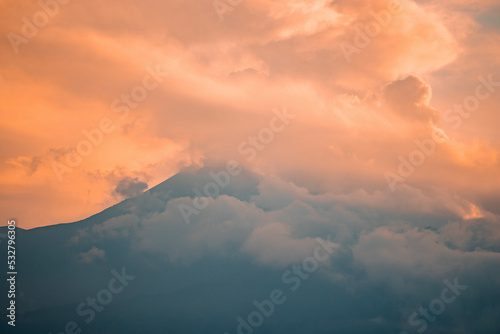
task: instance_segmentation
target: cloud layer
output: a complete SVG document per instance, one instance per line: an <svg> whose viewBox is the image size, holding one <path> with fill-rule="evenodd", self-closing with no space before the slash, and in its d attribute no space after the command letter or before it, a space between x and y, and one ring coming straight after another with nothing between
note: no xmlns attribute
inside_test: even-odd
<svg viewBox="0 0 500 334"><path fill-rule="evenodd" d="M382 198L389 188L383 173L396 173L401 156L408 160L417 140L429 139L435 129L441 129L449 137L413 174L398 185L399 194L387 202L411 202L412 194L429 191L448 196L455 194L482 210L497 211L498 173L498 86L458 128L443 116L475 92L480 76L500 81L498 61L498 30L482 24L481 16L492 9L493 2L474 2L474 11L465 10L472 4L461 1L443 4L402 0L399 6L394 2L363 0L308 3L301 1L255 2L243 3L220 19L211 3L177 1L144 5L121 1L118 11L112 3L87 2L63 4L52 18L15 51L7 37L2 44L2 131L4 143L0 168L4 209L27 227L79 220L143 189L145 184L156 185L186 166L237 160L248 168L289 181L318 193L366 192L365 198ZM239 144L266 128L273 116L272 110L285 108L297 117L250 161L238 151ZM42 9L37 2L13 6L3 3L6 18L1 28L5 36L10 32L23 36L23 16L30 20ZM358 49L347 61L341 46L344 42ZM380 31L369 35L369 43L361 47L359 43L378 24ZM123 185L124 180L137 180L134 187Z"/></svg>
<svg viewBox="0 0 500 334"><path fill-rule="evenodd" d="M308 190L274 177L259 176L258 192L247 199L236 198L232 192L211 198L207 207L186 224L179 208L181 204L192 205L193 197L162 198L159 193L147 193L117 206L115 217L99 222L97 216L86 222L70 225L77 231L65 246L66 252L73 253L77 249L93 248L86 253L77 255L87 264L98 255L94 245L100 245L107 254L113 254L140 261L147 269L156 271L201 270L207 264L214 272L212 278L230 282L232 266L242 265L245 269L237 269L250 280L260 281L256 277L264 270L269 278L276 277L313 255L319 239L334 250L326 262L320 263L318 272L313 275L318 281L309 284L306 295L324 294L330 296L344 307L358 306L351 316L364 328L372 328L375 314L377 326L387 329L395 327L415 331L415 325L406 320L421 305L425 305L439 297L445 280L459 282L468 288L438 321L429 325L435 330L457 328L457 321L462 323L461 328L474 328L476 319L482 319L484 332L494 332L493 314L498 311L497 277L500 260L500 229L498 214L483 212L483 218L462 218L464 211L468 209L468 204L457 198L443 198L433 206L414 193L415 207L402 208L397 214L393 208L379 205L373 201L359 200L361 193L352 193L343 197L312 193ZM153 196L159 201L155 210L144 210L140 197ZM354 327L335 318L333 322L338 330L346 333ZM321 320L321 297L316 297L314 309ZM246 192L253 193L253 186L242 177L235 181L248 185ZM297 311L296 316L307 323L308 311ZM370 313L358 307L365 305L380 305ZM162 289L180 284L172 276ZM218 299L226 300L226 292L219 291ZM301 293L294 302L307 297ZM427 212L423 213L419 206L427 206ZM492 302L483 302L487 294ZM122 208L133 208L128 214Z"/></svg>

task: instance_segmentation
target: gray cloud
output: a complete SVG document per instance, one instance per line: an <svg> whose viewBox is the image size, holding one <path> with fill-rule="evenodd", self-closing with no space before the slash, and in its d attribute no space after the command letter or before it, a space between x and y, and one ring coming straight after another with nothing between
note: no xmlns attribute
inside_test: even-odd
<svg viewBox="0 0 500 334"><path fill-rule="evenodd" d="M105 251L94 246L91 249L86 252L82 252L76 255L76 260L83 263L92 263L96 260L104 260L105 258Z"/></svg>
<svg viewBox="0 0 500 334"><path fill-rule="evenodd" d="M238 189L208 199L209 205L191 218L191 224L186 224L179 210L179 204L192 205L193 197L170 197L172 190L189 192L193 184L202 185L206 172L195 171L159 185L146 193L115 206L112 216L88 226L84 233L75 229L74 234L80 241L68 247L92 250L78 254L80 262L90 263L101 257L100 248L111 259L122 261L122 256L146 265L148 270L169 275L178 270L198 279L200 268L208 268L209 277L224 281L224 291L218 290L217 300L228 298L226 282L232 282L227 268L234 268L247 280L261 283L274 277L279 281L281 272L312 255L318 237L338 245L332 255L309 280L313 282L293 296L301 301L314 300L311 310L289 311L305 320L311 311L321 321L328 319L329 326L341 326L339 332L344 333L356 323L364 331L377 324L379 333L408 329L408 317L422 305L428 305L443 288L443 280L457 277L460 283L470 287L439 320L429 325L434 329L453 328L457 322L468 328L480 327L478 318L490 321L499 306L493 300L498 297L498 277L500 265L500 228L497 215L485 212L483 218L462 218L470 203L458 197L447 197L442 194L424 194L416 192L402 192L400 196L413 198L404 205L399 202L389 205L390 199L386 193L371 193L361 190L339 194L319 194L276 177L262 177L248 176L247 182L240 180ZM170 276L167 285L161 276L156 280L150 277L146 282L155 282L157 289L169 289L173 286L184 286L185 282ZM257 297L245 287L246 296L239 304ZM322 314L320 310L333 308L337 317L329 313ZM494 324L489 324L483 332L493 333ZM474 319L464 319L465 312L472 312ZM343 320L347 315L337 314L341 309L349 314L349 320ZM493 302L483 302L486 293ZM237 197L241 192L252 195ZM270 321L281 321L278 315Z"/></svg>
<svg viewBox="0 0 500 334"><path fill-rule="evenodd" d="M117 194L125 198L133 197L138 195L148 188L148 184L139 180L136 176L135 178L129 177L125 177L124 179L120 180L114 191Z"/></svg>
<svg viewBox="0 0 500 334"><path fill-rule="evenodd" d="M281 267L294 263L309 255L315 244L314 238L330 235L332 241L341 245L338 255L331 260L343 262L343 269L333 266L329 269L334 281L348 279L352 273L346 263L363 269L372 282L389 282L395 290L408 289L401 281L405 276L408 282L436 279L448 272L463 271L464 267L483 267L488 263L500 262L497 244L500 237L500 227L492 222L499 218L490 213L485 219L464 220L460 217L467 209L470 203L459 198L436 195L431 203L427 195L409 192L416 206L409 205L397 209L387 204L390 198L384 194L370 195L362 191L339 195L329 194L313 194L306 188L272 177L262 177L257 188L260 192L245 199L239 199L230 194L208 199L211 203L198 214L192 216L190 225L185 223L179 210L179 204L191 205L192 198L186 197L176 198L163 202L163 209L146 212L140 208L145 202L138 200L144 196L151 196L150 191L134 199L134 209L131 213L110 219L92 228L93 240L116 238L129 240L134 251L158 254L170 262L187 265L204 258L217 258L250 257L257 263L264 266Z"/></svg>

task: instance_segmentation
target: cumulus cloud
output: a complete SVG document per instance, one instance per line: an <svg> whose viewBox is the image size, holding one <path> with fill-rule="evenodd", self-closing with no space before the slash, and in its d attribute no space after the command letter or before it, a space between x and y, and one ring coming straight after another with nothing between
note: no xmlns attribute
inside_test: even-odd
<svg viewBox="0 0 500 334"><path fill-rule="evenodd" d="M415 140L428 138L432 129L426 123L438 123L438 115L474 92L479 73L498 73L496 32L479 30L475 15L489 11L492 2L458 1L447 3L401 0L402 9L348 64L340 47L343 42L353 45L358 29L363 30L388 8L388 1L311 1L254 1L238 7L221 22L210 3L172 1L145 6L138 3L121 5L140 15L123 16L126 11L116 11L113 3L88 2L64 7L64 20L47 26L16 55L7 42L0 46L6 76L0 78L6 88L2 93L6 105L12 105L16 112L2 113L4 142L12 142L2 150L1 180L7 199L1 203L29 224L42 225L79 220L137 194L177 173L183 166L202 165L208 160L224 163L234 159L249 168L294 184L281 198L266 199L264 193L276 192L282 185L260 184L263 195L254 200L264 210L283 208L298 198L308 197L303 190L348 199L350 203L371 202L393 212L416 197L423 212L436 211L439 203L444 205L442 211L456 211L471 204L494 211L494 196L500 184L495 172L499 168L498 151L498 95L493 94L474 115L465 120L460 133L449 133L450 142L439 146L434 154L401 187L398 196L388 194L383 172L397 168L399 155L407 155L415 149ZM59 182L52 167L53 162L65 163L67 153L87 137L82 132L95 129L103 118L109 118L116 127L81 163L65 174L63 182ZM285 106L297 117L250 161L238 152L239 144L269 125L273 109ZM112 102L142 83L149 65L171 73L122 119L111 108ZM6 20L2 27L6 32L19 30L20 18L39 9L37 3L20 5L22 13L6 7ZM163 211L165 203L153 196L151 207L158 212ZM477 13L463 10L472 3L477 7ZM46 208L52 208L41 218L38 213ZM194 17L198 24L185 26ZM98 16L80 14L98 11ZM461 201L449 201L455 194Z"/></svg>
<svg viewBox="0 0 500 334"><path fill-rule="evenodd" d="M271 223L264 226L259 227L254 230L242 246L243 251L250 254L255 257L257 262L265 264L280 266L284 267L291 264L299 262L309 255L313 253L314 248L317 246L317 242L312 238L292 239L290 236L290 227L282 223Z"/></svg>
<svg viewBox="0 0 500 334"><path fill-rule="evenodd" d="M80 253L75 256L76 260L80 262L89 264L94 262L97 260L105 260L106 256L105 255L105 251L94 246L86 252L84 252Z"/></svg>
<svg viewBox="0 0 500 334"><path fill-rule="evenodd" d="M463 211L473 206L457 196L449 196L445 193L423 193L405 186L404 198L413 198L412 202L390 202L388 193L372 193L357 191L345 194L319 193L274 176L260 176L255 186L255 175L249 174L247 182L241 181L238 190L206 198L208 205L190 218L191 222L186 225L178 205L193 205L193 197L169 197L172 189L190 191L193 184L199 185L207 181L206 175L211 169L191 170L189 174L157 187L138 197L121 203L114 208L114 217L103 221L90 220L84 232L77 230L75 237L80 241L67 247L90 247L90 251L77 255L80 262L90 263L103 257L99 254L123 253L156 270L179 270L192 273L207 265L223 277L222 264L241 266L254 269L248 275L267 270L277 275L299 264L314 253L318 237L329 243L336 249L314 275L318 285L310 285L306 295L314 294L314 287L320 289L319 295L333 293L335 300L345 293L339 303L344 307L357 303L378 305L378 313L384 320L378 321L386 326L395 319L407 319L421 303L427 303L436 297L445 279L452 281L456 276L460 283L471 287L460 298L460 305L477 305L484 297L485 289L496 289L497 283L491 278L498 276L500 265L500 230L498 214L485 212L482 218L463 217ZM137 199L152 195L165 199L163 210L145 210L149 202ZM473 309L479 316L489 318L496 306L483 304ZM355 316L372 326L373 312L364 313L358 309ZM449 313L449 317L460 316L458 311ZM387 313L380 307L387 302ZM103 251L97 249L93 244L99 244ZM394 308L394 300L398 300L398 308ZM241 197L241 192L253 195ZM181 284L173 280L169 285ZM401 327L408 323L401 320Z"/></svg>
<svg viewBox="0 0 500 334"><path fill-rule="evenodd" d="M349 195L311 194L309 190L273 177L262 177L259 182L260 193L245 199L239 199L230 194L209 198L207 207L191 217L191 223L186 225L178 205L192 205L192 199L187 197L173 198L167 201L164 210L142 214L141 202L135 202L130 213L111 218L75 235L82 245L112 239L119 239L128 243L132 252L152 254L172 263L188 266L204 259L242 259L249 258L258 265L282 268L301 261L312 253L317 244L316 238L329 239L339 246L337 254L330 259L330 266L324 272L334 282L349 281L356 272L355 268L362 269L370 283L387 282L395 292L416 293L415 284L436 280L450 272L463 273L464 268L480 268L500 261L498 243L500 236L496 215L490 213L486 218L463 220L462 215L468 204L457 198L441 198L440 204L432 201L439 197L435 195L426 199L422 194L414 193L414 206L403 207L397 212L387 204L389 199L370 198L365 192L355 192ZM278 201L283 198L291 198L286 201ZM245 187L252 187L250 182Z"/></svg>
<svg viewBox="0 0 500 334"><path fill-rule="evenodd" d="M148 184L139 180L136 176L135 178L127 177L119 181L114 191L117 194L125 198L133 197L138 195L148 188Z"/></svg>
<svg viewBox="0 0 500 334"><path fill-rule="evenodd" d="M134 215L130 214L126 214L121 216L115 217L108 220L103 223L92 227L92 232L97 233L100 237L109 238L129 238L134 234L134 230L138 228L139 219Z"/></svg>
<svg viewBox="0 0 500 334"><path fill-rule="evenodd" d="M446 2L401 0L401 11L387 16L389 0L289 1L246 1L220 20L210 1L122 2L88 0L69 4L16 53L8 41L0 45L2 97L0 162L1 208L29 227L76 221L112 206L77 229L66 245L77 262L88 263L103 261L122 250L135 256L166 261L171 266L189 267L203 261L231 261L280 270L311 255L316 239L328 236L340 247L320 275L349 295L340 302L346 306L353 295L379 302L380 294L409 295L434 298L421 292L452 273L474 283L478 291L498 276L500 244L499 214L500 168L499 96L497 88L455 131L439 117L475 93L480 75L500 82L499 33L486 14L494 11L497 0L451 0ZM192 205L195 187L200 189L211 180L207 172L220 170L230 160L236 160L247 169L240 181L234 180L186 225L178 205ZM449 141L435 145L435 151L392 193L383 173L397 170L400 157L407 158L438 127L444 129ZM266 145L255 145L256 157L250 160L239 148L242 142L254 142L275 116L272 109L285 107L296 117ZM54 173L53 162L68 164L67 158L105 118L116 127L99 141L92 138L92 152L67 168L62 183ZM123 119L112 103L135 93L152 67L169 73L143 100L119 106L129 109ZM41 9L37 2L26 2L4 7L3 33L20 32L22 19ZM386 17L388 21L363 47L355 42ZM391 320L368 317L370 326ZM347 59L341 45L357 49Z"/></svg>
<svg viewBox="0 0 500 334"><path fill-rule="evenodd" d="M428 122L432 121L436 124L439 119L439 115L438 112L430 107L429 104L431 97L431 87L420 78L413 76L408 76L408 77L391 83L384 88L384 99L394 112L411 121Z"/></svg>
<svg viewBox="0 0 500 334"><path fill-rule="evenodd" d="M257 226L266 224L267 218L263 211L251 204L226 195L222 195L216 199L209 199L210 205L199 214L193 218L190 224L186 224L180 213L179 207L181 203L192 206L190 198L182 198L169 201L164 212L152 215L142 221L143 227L138 233L138 240L134 246L136 250L159 254L170 262L189 264L202 258L215 256L220 257L236 257L242 244Z"/></svg>

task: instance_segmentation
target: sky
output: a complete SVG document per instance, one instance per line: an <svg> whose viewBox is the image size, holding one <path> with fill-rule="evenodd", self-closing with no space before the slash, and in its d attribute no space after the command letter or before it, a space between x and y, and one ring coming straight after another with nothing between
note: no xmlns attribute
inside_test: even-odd
<svg viewBox="0 0 500 334"><path fill-rule="evenodd" d="M500 96L500 7L497 1L452 0L444 2L343 0L331 1L155 1L145 2L55 1L21 3L4 0L0 2L0 31L4 37L0 45L0 139L0 209L6 219L15 218L19 227L31 228L81 220L158 184L186 168L219 165L234 160L247 169L270 178L269 189L290 189L279 196L314 196L391 213L419 214L454 217L462 222L478 218L498 223L499 208ZM281 225L271 225L279 236ZM380 239L390 233L381 229ZM249 243L249 251L260 248Z"/></svg>

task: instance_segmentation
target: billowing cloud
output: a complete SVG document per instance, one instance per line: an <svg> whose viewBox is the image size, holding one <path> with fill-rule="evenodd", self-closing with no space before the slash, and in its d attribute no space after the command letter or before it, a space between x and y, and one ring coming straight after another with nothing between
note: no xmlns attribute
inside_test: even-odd
<svg viewBox="0 0 500 334"><path fill-rule="evenodd" d="M147 183L141 181L137 178L128 177L119 181L119 182L115 189L115 193L125 198L133 197L138 195L144 191L148 187Z"/></svg>
<svg viewBox="0 0 500 334"><path fill-rule="evenodd" d="M439 120L439 116L438 112L430 107L429 105L431 97L431 89L429 85L419 78L412 76L407 77L407 78L393 82L384 88L384 97L386 102L394 112L411 121L424 122L428 122L432 121L436 124Z"/></svg>
<svg viewBox="0 0 500 334"><path fill-rule="evenodd" d="M104 260L105 258L105 251L94 246L86 252L83 252L76 255L76 259L80 262L89 264L92 263L97 260Z"/></svg>
<svg viewBox="0 0 500 334"><path fill-rule="evenodd" d="M492 8L494 2L458 1L440 4L423 1L363 1L307 2L302 1L254 2L243 4L225 14L222 22L211 3L173 2L145 6L135 3L120 3L120 12L111 4L92 2L63 5L55 17L15 53L8 39L1 45L4 70L2 96L5 108L0 114L3 140L0 169L5 208L28 227L78 220L95 213L164 180L187 166L236 160L249 169L292 183L298 187L271 202L259 197L263 209L281 208L306 189L313 193L348 198L350 202L384 203L388 210L400 210L390 203L407 203L418 197L422 212L428 212L439 203L446 203L442 209L469 215L471 205L494 212L496 205L493 196L498 190L498 132L494 125L500 121L497 111L499 98L497 86L456 131L442 116L475 92L479 77L491 74L494 82L500 81L499 60L489 55L498 54L497 31L481 28L478 18ZM433 154L397 187L398 195L389 194L384 172L397 172L401 156L406 159L418 148L415 143L431 138L434 127L444 130L450 141L437 145ZM30 18L41 8L35 3L12 8L5 6L6 17L1 30L22 35L22 16ZM260 143L259 135L274 117L273 110L286 108L295 118L267 144ZM243 141L249 142L256 137L255 158L251 160L238 149ZM365 47L358 45L368 30L377 27ZM345 43L357 49L347 60L341 46ZM462 202L459 206L445 199L457 195ZM261 191L275 191L263 183ZM463 10L473 3L477 11ZM80 15L92 11L100 15ZM195 18L196 25L185 25ZM40 218L41 210L49 211Z"/></svg>
<svg viewBox="0 0 500 334"><path fill-rule="evenodd" d="M4 18L1 22L0 64L0 130L0 208L23 229L76 221L102 212L88 220L65 226L60 235L64 258L83 271L121 258L139 262L139 269L174 268L196 277L199 263L216 272L223 262L278 274L312 255L319 239L337 246L308 287L326 304L339 328L365 328L386 333L377 326L399 326L394 313L406 318L425 301L434 299L444 279L458 278L471 289L453 307L464 307L479 330L494 328L499 309L498 303L500 186L500 112L500 31L494 23L498 7L497 0L454 0L439 2L425 0L243 1L221 15L210 1L122 2L89 0L61 5L45 24L25 23L44 16L40 2L0 3ZM243 171L223 186L229 160L236 161ZM450 312L440 318L461 328L463 313ZM173 280L165 289L185 289L184 283ZM32 301L41 305L56 300L50 297ZM204 190L220 186L219 192L206 195ZM188 224L182 208L191 208Z"/></svg>
<svg viewBox="0 0 500 334"><path fill-rule="evenodd" d="M317 246L317 242L312 238L294 239L290 238L290 226L280 223L271 223L255 229L244 244L242 250L256 257L256 260L261 263L275 265L284 267L288 265L302 261L304 258L313 253L314 248Z"/></svg>
<svg viewBox="0 0 500 334"><path fill-rule="evenodd" d="M290 182L286 183L276 178L262 176L258 186L261 191L245 200L236 198L234 194L195 198L183 197L159 200L165 209L158 211L141 209L150 202L142 202L135 199L130 213L117 216L78 232L72 239L78 238L78 245L82 246L99 243L106 240L121 240L129 243L130 251L158 256L168 262L188 266L204 259L240 259L250 258L259 265L281 268L301 261L312 254L317 244L316 237L334 243L336 250L330 260L330 267L325 271L335 281L349 280L352 274L349 267L338 267L334 264L350 262L350 266L361 266L372 283L379 282L390 282L395 291L413 293L415 282L438 279L449 272L461 272L466 267L482 267L500 261L498 245L500 230L497 225L498 216L488 212L483 218L463 218L467 212L475 214L469 203L455 197L443 197L436 203L437 193L427 198L421 194L413 193L414 204L404 207L399 203L394 203L394 207L388 205L389 198L378 199L362 192L356 192L341 197L328 194L311 194L309 190L297 186ZM189 224L185 221L181 209L181 205L194 207L195 200L199 204L206 200L206 207L192 215ZM246 187L252 187L251 183L239 181ZM278 201L288 197L293 199L285 202ZM152 195L148 192L139 197Z"/></svg>

